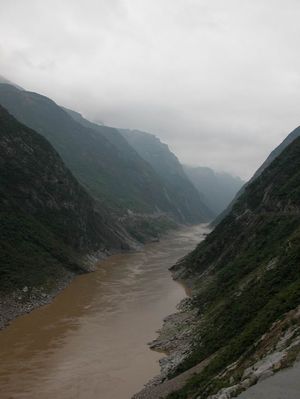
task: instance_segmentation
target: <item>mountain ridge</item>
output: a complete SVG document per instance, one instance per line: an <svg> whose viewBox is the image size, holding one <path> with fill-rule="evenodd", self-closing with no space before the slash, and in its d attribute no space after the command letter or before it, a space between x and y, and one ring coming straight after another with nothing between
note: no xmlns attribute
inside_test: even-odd
<svg viewBox="0 0 300 399"><path fill-rule="evenodd" d="M202 220L207 221L213 218L214 214L207 204L203 201L203 197L187 177L181 164L175 154L171 152L167 144L163 143L160 139L153 134L137 130L123 129L118 129L128 142L137 152L141 157L151 165L156 172L163 180L171 195L173 200L179 209L182 209L188 217L188 221L191 222L199 212L199 205L201 205L203 215Z"/></svg>
<svg viewBox="0 0 300 399"><path fill-rule="evenodd" d="M215 220L212 221L212 226L215 226L223 220L231 210L235 203L238 199L243 193L248 184L255 180L271 163L282 151L298 137L300 136L300 126L287 135L287 136L275 149L271 151L271 152L267 158L257 170L248 182L245 183L237 193L233 199L221 214L218 215Z"/></svg>
<svg viewBox="0 0 300 399"><path fill-rule="evenodd" d="M94 201L80 185L64 164L58 154L43 136L19 122L0 105L0 165L2 173L0 179L0 201L1 205L0 218L0 244L1 250L0 277L1 299L5 295L14 296L16 291L22 300L14 304L12 313L22 311L26 302L29 308L32 304L29 297L34 291L38 302L42 293L47 297L63 282L76 274L91 270L97 259L114 252L133 248L134 242L116 221L109 216L106 209ZM1 327L6 320L7 310L1 308ZM24 286L26 295L22 294Z"/></svg>
<svg viewBox="0 0 300 399"><path fill-rule="evenodd" d="M234 205L231 211L193 251L171 268L174 278L187 284L192 293L191 298L181 302L179 313L168 317L160 334L168 337L166 341L153 342L160 350L167 351L168 355L162 363L164 372L162 385L141 391L135 398L156 398L150 392L165 392L159 396L171 399L219 399L235 397L245 389L283 368L291 366L300 354L300 267L300 136L283 150L246 188Z"/></svg>
<svg viewBox="0 0 300 399"><path fill-rule="evenodd" d="M204 201L210 205L216 215L219 215L229 204L244 183L239 177L234 177L226 172L217 172L210 168L201 166L192 166L184 165L184 171L194 185L204 196Z"/></svg>
<svg viewBox="0 0 300 399"><path fill-rule="evenodd" d="M111 211L121 216L127 213L127 209L137 213L154 214L158 212L163 212L182 223L187 221L185 215L172 200L172 196L160 178L149 164L145 161L133 150L116 129L94 124L86 120L78 114L73 112L73 116L46 97L38 94L26 91L21 91L9 85L0 84L0 101L15 117L47 138L58 152L77 179L86 187L91 194L111 208ZM197 222L208 219L199 212Z"/></svg>

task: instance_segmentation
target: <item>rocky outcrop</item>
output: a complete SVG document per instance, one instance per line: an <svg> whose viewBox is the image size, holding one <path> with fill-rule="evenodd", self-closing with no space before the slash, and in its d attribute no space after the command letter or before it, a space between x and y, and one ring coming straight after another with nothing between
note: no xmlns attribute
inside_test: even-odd
<svg viewBox="0 0 300 399"><path fill-rule="evenodd" d="M216 377L216 379L227 379L231 385L221 389L216 394L208 396L208 399L229 399L233 397L237 397L240 393L254 385L266 379L271 377L281 370L292 366L296 360L299 360L300 350L300 306L295 309L287 313L282 320L275 322L267 333L265 334L255 343L253 352L247 359L244 355L236 362L228 367L224 372Z"/></svg>

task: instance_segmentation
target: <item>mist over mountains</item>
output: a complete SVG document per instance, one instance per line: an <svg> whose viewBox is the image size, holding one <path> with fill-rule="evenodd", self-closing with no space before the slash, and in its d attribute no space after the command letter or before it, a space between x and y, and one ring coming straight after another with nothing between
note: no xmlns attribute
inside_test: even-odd
<svg viewBox="0 0 300 399"><path fill-rule="evenodd" d="M212 213L202 204L197 192L192 186L190 194L186 197L184 202L176 203L173 194L161 178L146 161L141 158L116 129L90 123L74 113L67 112L49 99L38 94L20 90L10 85L0 84L0 101L14 116L46 137L60 154L67 165L79 180L98 200L103 201L117 213L123 214L128 209L137 213L147 213L164 212L170 215L179 222L193 222L207 221L212 218Z"/></svg>
<svg viewBox="0 0 300 399"><path fill-rule="evenodd" d="M181 225L212 222L218 225L196 249L172 268L175 278L188 282L194 293L189 307L182 310L191 325L177 323L180 333L177 361L172 360L161 380L174 380L203 362L211 364L174 392L170 390L168 398L188 398L202 389L204 399L219 386L227 387L228 383L217 384L216 379L220 371L226 372L230 362L238 362L229 375L230 381L247 368L243 356L256 339L264 340L262 335L272 331L272 323L281 318L286 323L287 312L294 312L299 300L298 244L299 228L299 127L290 133L282 143L274 149L249 182L245 183L239 178L204 167L183 166L169 147L153 134L137 130L117 129L89 121L79 113L58 105L46 96L24 90L2 78L0 85L0 169L1 212L0 245L1 249L0 286L3 305L0 327L18 315L48 301L76 275L92 270L99 259L117 252L136 249L143 243L159 240L162 234ZM243 379L236 381L234 393L243 388ZM286 356L291 356L287 342L284 349ZM16 302L16 292L23 304ZM263 350L260 356L268 356ZM254 364L255 356L249 360ZM274 339L279 340L275 332Z"/></svg>
<svg viewBox="0 0 300 399"><path fill-rule="evenodd" d="M296 374L300 369L300 125L300 1L240 0L110 0L48 0L0 1L0 399L24 398L125 399L300 399L300 381Z"/></svg>
<svg viewBox="0 0 300 399"><path fill-rule="evenodd" d="M49 98L23 89L1 77L0 90L0 104L8 110L1 108L2 169L6 174L2 176L1 187L3 205L2 220L2 244L6 249L3 255L2 281L7 292L24 284L34 284L42 286L49 281L50 275L46 264L60 255L56 269L52 269L53 280L64 275L64 262L77 272L85 269L85 262L71 260L78 253L83 260L87 255L102 256L112 252L136 247L139 243L159 238L162 233L183 223L197 223L211 221L216 215L215 210L210 209L205 195L195 187L185 174L183 167L167 145L151 134L123 129L119 130L90 122L78 113L58 105ZM25 251L21 256L18 248L28 245L23 241L27 234L34 240L33 234L41 234L31 255ZM19 230L20 234L13 238L11 228ZM13 216L13 208L18 216ZM15 249L9 250L13 245Z"/></svg>
<svg viewBox="0 0 300 399"><path fill-rule="evenodd" d="M286 136L287 137L274 149L263 163L257 170L248 182L243 186L241 188L230 202L226 208L216 217L212 224L216 225L226 217L229 213L239 198L243 193L247 186L249 184L257 178L272 162L276 157L280 155L283 150L297 138L300 136L300 127L298 127Z"/></svg>
<svg viewBox="0 0 300 399"><path fill-rule="evenodd" d="M198 190L204 194L204 202L207 203L214 212L217 217L229 204L235 195L244 184L245 182L238 177L234 177L227 173L219 173L209 168L200 166L196 167L185 165L184 170L187 176Z"/></svg>
<svg viewBox="0 0 300 399"><path fill-rule="evenodd" d="M297 308L300 303L299 267L299 173L300 129L296 129L275 149L247 183L226 173L216 172L207 167L182 165L176 155L155 135L138 130L118 129L89 121L79 113L58 105L48 97L21 89L2 77L0 85L0 191L1 195L0 230L0 312L0 328L17 316L51 300L76 275L93 270L97 261L115 253L140 249L142 244L159 240L163 234L182 225L215 223L219 225L195 249L172 268L175 278L185 282L193 294L180 309L180 318L168 333L168 339L159 344L163 351L172 343L162 369L161 385L145 387L145 392L154 395L168 383L165 398L180 399L200 394L201 399L212 399L211 394L217 392L216 399L221 399L225 391L235 395L265 376L254 371L258 360L272 366L266 370L272 374L275 364L268 362L268 356L279 356L277 347L281 341L279 369L292 365L298 352L298 317ZM290 328L293 334L284 340L274 329L274 323L280 322L283 330ZM188 379L189 373L195 369L201 370ZM273 338L271 343L266 339L270 334ZM219 374L227 376L219 381Z"/></svg>

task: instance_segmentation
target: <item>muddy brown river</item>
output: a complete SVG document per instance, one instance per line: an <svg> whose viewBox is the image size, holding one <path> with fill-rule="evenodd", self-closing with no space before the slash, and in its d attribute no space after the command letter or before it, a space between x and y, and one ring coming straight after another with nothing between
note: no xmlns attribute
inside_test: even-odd
<svg viewBox="0 0 300 399"><path fill-rule="evenodd" d="M147 343L156 337L156 331L161 327L163 318L176 310L176 305L185 295L184 287L173 281L168 270L177 260L193 249L207 231L205 224L181 229L170 234L157 243L149 244L140 252L113 256L100 264L96 272L78 277L51 303L15 320L9 327L0 332L0 399L129 399L135 392L139 391L148 380L160 372L158 361L163 355L149 350Z"/></svg>

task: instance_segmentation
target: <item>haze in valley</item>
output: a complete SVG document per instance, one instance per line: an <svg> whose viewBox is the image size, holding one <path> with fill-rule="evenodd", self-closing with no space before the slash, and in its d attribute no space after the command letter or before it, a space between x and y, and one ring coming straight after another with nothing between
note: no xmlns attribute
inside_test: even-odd
<svg viewBox="0 0 300 399"><path fill-rule="evenodd" d="M300 3L296 0L279 1L259 0L248 1L232 0L168 0L161 1L137 0L50 0L0 0L0 74L27 89L48 95L60 104L81 112L87 117L112 126L150 131L166 141L184 164L207 166L237 175L245 179L249 178L270 152L299 122L300 79L299 32Z"/></svg>

